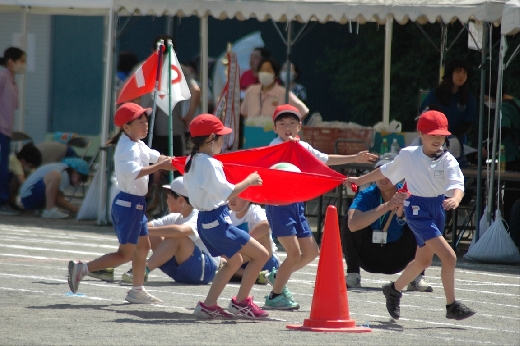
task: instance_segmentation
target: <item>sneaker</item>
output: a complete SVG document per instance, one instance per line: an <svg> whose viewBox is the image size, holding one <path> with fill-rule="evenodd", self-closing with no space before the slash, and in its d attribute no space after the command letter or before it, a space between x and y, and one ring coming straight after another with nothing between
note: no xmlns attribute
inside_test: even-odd
<svg viewBox="0 0 520 346"><path fill-rule="evenodd" d="M389 313L394 319L398 320L400 317L400 300L402 296L402 293L395 290L392 286L393 282L390 283L383 286L383 292L386 298L386 306Z"/></svg>
<svg viewBox="0 0 520 346"><path fill-rule="evenodd" d="M265 270L260 272L256 281L256 284L267 285L267 279L266 277L269 273L269 271Z"/></svg>
<svg viewBox="0 0 520 346"><path fill-rule="evenodd" d="M458 301L453 302L449 307L447 306L446 318L450 319L461 320L470 317L476 313L477 312L469 308L462 303Z"/></svg>
<svg viewBox="0 0 520 346"><path fill-rule="evenodd" d="M407 290L410 291L430 292L434 292L432 286L427 283L422 274L421 274L411 282L408 285Z"/></svg>
<svg viewBox="0 0 520 346"><path fill-rule="evenodd" d="M200 318L208 319L221 318L231 319L234 318L234 315L225 311L225 310L216 304L212 306L208 306L203 303L199 301L194 311L194 315Z"/></svg>
<svg viewBox="0 0 520 346"><path fill-rule="evenodd" d="M266 280L269 285L274 286L275 278L276 280L277 269L273 267L274 268L270 271L272 272L267 272L265 275ZM285 285L283 289L282 294L283 295L290 301L294 301L292 294L289 290L286 285Z"/></svg>
<svg viewBox="0 0 520 346"><path fill-rule="evenodd" d="M5 205L0 206L0 215L13 216L19 215L20 213L20 212L14 209L7 204L3 204Z"/></svg>
<svg viewBox="0 0 520 346"><path fill-rule="evenodd" d="M127 283L133 283L133 273L132 268L122 275L122 281L126 282ZM146 273L144 278L144 282L147 282L148 277L148 273Z"/></svg>
<svg viewBox="0 0 520 346"><path fill-rule="evenodd" d="M101 280L110 282L114 281L114 268L107 268L105 269L89 272L88 275L89 276L100 279Z"/></svg>
<svg viewBox="0 0 520 346"><path fill-rule="evenodd" d="M295 310L300 308L299 304L292 300L288 300L283 294L280 294L280 295L272 299L271 300L269 295L265 296L265 303L264 308L270 309L285 310Z"/></svg>
<svg viewBox="0 0 520 346"><path fill-rule="evenodd" d="M56 207L55 207L51 209L47 209L43 211L41 216L42 218L55 219L64 219L69 217L69 214L61 211Z"/></svg>
<svg viewBox="0 0 520 346"><path fill-rule="evenodd" d="M360 288L361 286L361 277L359 273L347 273L346 278L345 276L347 288L348 287L351 288Z"/></svg>
<svg viewBox="0 0 520 346"><path fill-rule="evenodd" d="M267 318L269 315L269 313L263 310L256 305L253 300L253 297L249 296L243 301L239 303L236 301L236 297L232 298L230 303L228 309L233 315L246 318L253 319Z"/></svg>
<svg viewBox="0 0 520 346"><path fill-rule="evenodd" d="M127 301L131 303L142 304L161 304L164 302L163 301L155 297L143 289L141 290L137 290L131 289L128 293L125 299Z"/></svg>
<svg viewBox="0 0 520 346"><path fill-rule="evenodd" d="M69 273L68 280L70 290L74 293L77 293L79 284L80 282L88 272L88 268L86 263L71 261L69 261L68 269Z"/></svg>

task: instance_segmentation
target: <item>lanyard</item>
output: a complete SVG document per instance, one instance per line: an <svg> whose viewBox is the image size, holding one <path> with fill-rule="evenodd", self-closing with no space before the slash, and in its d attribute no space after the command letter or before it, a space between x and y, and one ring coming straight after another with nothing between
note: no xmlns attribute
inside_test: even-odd
<svg viewBox="0 0 520 346"><path fill-rule="evenodd" d="M262 112L263 104L265 101L269 96L266 92L266 94L264 99L262 101L262 91L263 87L262 85L259 95L259 99L260 107L259 116L262 116Z"/></svg>
<svg viewBox="0 0 520 346"><path fill-rule="evenodd" d="M379 219L379 226L380 224L379 230L382 231L383 223L387 214L389 213L387 211L386 213L382 215ZM383 203L382 197L380 193L380 205L384 204Z"/></svg>

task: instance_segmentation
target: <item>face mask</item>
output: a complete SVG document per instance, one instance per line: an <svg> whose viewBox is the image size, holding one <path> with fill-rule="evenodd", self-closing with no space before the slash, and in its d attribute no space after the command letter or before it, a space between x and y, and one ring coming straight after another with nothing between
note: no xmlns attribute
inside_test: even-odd
<svg viewBox="0 0 520 346"><path fill-rule="evenodd" d="M490 100L486 101L485 100L484 105L485 105L490 109L495 109L495 102L494 102Z"/></svg>
<svg viewBox="0 0 520 346"><path fill-rule="evenodd" d="M282 80L284 84L287 84L286 77L287 76L286 71L282 71L279 76L281 80ZM289 78L290 78L289 83L293 81L294 79L294 73L291 72Z"/></svg>
<svg viewBox="0 0 520 346"><path fill-rule="evenodd" d="M270 85L274 82L274 73L266 72L259 72L258 75L259 80L262 85L266 87Z"/></svg>
<svg viewBox="0 0 520 346"><path fill-rule="evenodd" d="M15 74L22 74L26 72L26 64L24 63L16 63L14 66L13 70Z"/></svg>

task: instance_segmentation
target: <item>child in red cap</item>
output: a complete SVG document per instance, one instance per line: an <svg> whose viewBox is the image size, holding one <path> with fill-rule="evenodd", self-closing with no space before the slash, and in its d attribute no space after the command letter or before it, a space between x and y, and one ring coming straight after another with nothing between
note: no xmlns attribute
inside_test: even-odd
<svg viewBox="0 0 520 346"><path fill-rule="evenodd" d="M232 225L228 206L226 201L234 198L248 187L262 185L262 180L256 172L251 174L241 182L235 185L227 182L221 163L211 156L220 152L224 143L222 136L231 133L232 129L224 126L218 118L210 114L202 114L195 118L190 125L191 140L194 145L189 159L185 167L184 184L188 192L191 204L199 210L197 228L200 236L212 256L225 255L228 259L227 263L220 269L214 279L205 301L197 304L194 314L201 318L232 318L233 315L253 319L268 317L268 313L258 307L249 294L263 266L267 262L269 255L268 251L257 241L246 232ZM218 297L235 272L239 269L243 262L250 261L244 272L240 288L236 297L232 298L228 308L232 314L228 313L222 308L217 305Z"/></svg>
<svg viewBox="0 0 520 346"><path fill-rule="evenodd" d="M402 295L401 291L426 268L430 266L434 254L438 256L442 263L441 278L443 283L446 299L446 318L460 320L473 316L474 311L455 299L455 274L456 256L453 250L442 235L445 222L445 211L457 208L464 194L464 177L455 158L443 147L447 136L452 135L448 130L448 122L444 114L436 111L427 111L421 115L418 121L417 128L422 141L422 145L403 148L394 160L361 177L349 177L347 181L359 185L363 185L386 177L390 179L393 185L405 178L411 196L405 201L404 210L407 222L414 234L418 245L415 258L405 269L401 275L396 281L383 286L383 292L386 298L386 307L391 316L395 319L400 318L400 299Z"/></svg>
<svg viewBox="0 0 520 346"><path fill-rule="evenodd" d="M115 173L120 191L112 203L112 218L115 230L120 244L117 252L108 254L87 263L69 261L69 286L72 292L76 294L80 282L84 276L91 272L107 268L113 268L128 262L132 260L133 278L133 287L126 296L126 300L132 303L153 304L159 304L163 302L149 293L143 288L147 256L150 249L147 224L145 198L148 188L148 176L160 169L173 170L171 163L172 158L160 154L155 150L150 149L141 140L148 134L148 116L152 109L145 109L134 103L125 103L117 110L114 121L116 126L120 127L119 133L109 140L107 144L117 144L114 156Z"/></svg>
<svg viewBox="0 0 520 346"><path fill-rule="evenodd" d="M287 257L277 270L273 268L267 276L267 282L273 286L271 293L265 297L265 306L272 309L299 309L299 304L295 302L291 293L286 286L292 273L302 268L314 260L320 253L304 214L304 206L302 202L281 206L265 205L266 215L272 230L273 237L277 237L287 253ZM273 115L274 131L278 136L269 145L274 145L289 141L296 141L298 133L301 129L302 124L301 120L302 116L296 107L288 104L284 104L277 107ZM378 159L378 156L363 151L355 155L338 155L334 154L328 155L320 152L304 141L299 141L300 144L322 162L328 165L337 165L355 162L364 163L369 163Z"/></svg>

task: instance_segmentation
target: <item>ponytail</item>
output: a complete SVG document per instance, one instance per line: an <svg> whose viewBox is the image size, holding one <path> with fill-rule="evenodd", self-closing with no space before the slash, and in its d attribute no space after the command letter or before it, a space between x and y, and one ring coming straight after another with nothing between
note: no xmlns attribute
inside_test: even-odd
<svg viewBox="0 0 520 346"><path fill-rule="evenodd" d="M105 144L105 146L107 146L117 144L117 143L121 136L124 132L123 128L120 128L120 131L115 135L108 140Z"/></svg>
<svg viewBox="0 0 520 346"><path fill-rule="evenodd" d="M200 146L202 146L206 140L209 136L199 136L195 137L191 137L191 142L193 143L193 147L191 152L189 161L186 163L185 168L185 173L188 173L191 167L194 156L198 153Z"/></svg>

